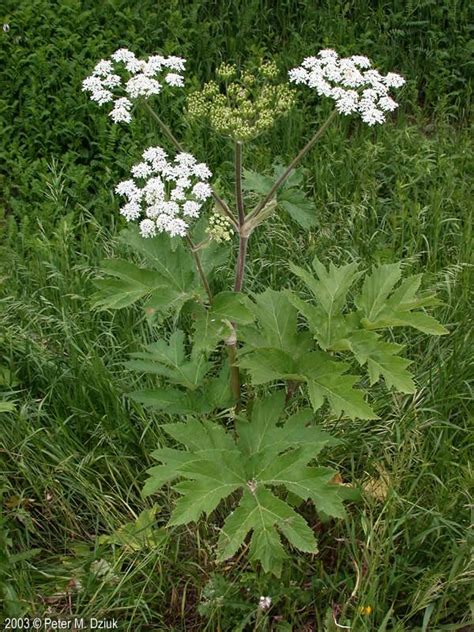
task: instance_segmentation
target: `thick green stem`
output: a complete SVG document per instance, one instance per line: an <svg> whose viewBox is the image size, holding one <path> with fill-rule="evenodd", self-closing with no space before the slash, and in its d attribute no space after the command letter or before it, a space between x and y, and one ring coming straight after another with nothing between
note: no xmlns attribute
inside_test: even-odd
<svg viewBox="0 0 474 632"><path fill-rule="evenodd" d="M170 129L162 120L150 106L146 100L145 102L145 106L154 119L158 124L165 135L178 151L185 152L183 147L173 134ZM223 213L229 220L235 230L238 230L238 225L231 210L225 201L212 189L212 196L217 205L219 206Z"/></svg>
<svg viewBox="0 0 474 632"><path fill-rule="evenodd" d="M238 213L239 235L239 247L234 286L234 292L240 292L243 284L248 237L242 235L242 228L245 222L245 213L242 188L242 143L236 140L235 147L235 190L236 204ZM237 403L237 408L240 405L241 393L240 369L235 365L237 349L237 341L236 326L233 322L233 334L232 339L228 341L228 351L231 374L231 389Z"/></svg>
<svg viewBox="0 0 474 632"><path fill-rule="evenodd" d="M313 136L300 151L285 170L274 183L267 195L263 198L252 212L248 215L248 219L252 218L259 214L267 205L275 195L277 191L284 183L301 160L312 148L323 134L337 115L337 111L334 110L325 122L316 132Z"/></svg>
<svg viewBox="0 0 474 632"><path fill-rule="evenodd" d="M230 372L230 386L232 395L237 407L240 407L241 391L240 372L238 367L236 364L236 342L227 345L227 352L229 364Z"/></svg>
<svg viewBox="0 0 474 632"><path fill-rule="evenodd" d="M242 185L242 144L240 141L236 141L235 146L235 192L238 215L239 227L243 226L245 219L245 213L243 200Z"/></svg>
<svg viewBox="0 0 474 632"><path fill-rule="evenodd" d="M242 289L244 278L245 266L247 250L248 238L241 235L239 239L239 246L238 257L236 266L236 270L234 288L234 292L240 292Z"/></svg>

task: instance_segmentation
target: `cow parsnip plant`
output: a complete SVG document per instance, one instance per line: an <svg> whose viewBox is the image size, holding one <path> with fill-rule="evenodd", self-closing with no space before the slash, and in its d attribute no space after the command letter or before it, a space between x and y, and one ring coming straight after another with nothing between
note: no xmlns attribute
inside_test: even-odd
<svg viewBox="0 0 474 632"><path fill-rule="evenodd" d="M319 453L336 441L314 423L315 412L323 408L338 416L364 420L378 417L360 383L362 374L349 371L358 364L371 385L383 379L386 388L408 394L416 391L409 360L401 356L402 346L390 340L393 327L410 327L432 336L448 333L424 308L437 304L434 296L419 295L421 275L402 278L402 263L379 265L367 270L354 263L326 267L317 258L303 266L289 262L290 271L305 286L301 292L269 288L259 294L243 292L248 240L254 231L283 207L305 230L314 226L314 211L301 190L302 173L297 167L338 114L357 115L368 125L381 124L397 106L389 91L405 83L397 73L380 74L366 57L340 58L335 51L325 49L289 72L290 84L278 82L278 70L272 62L241 70L223 63L213 80L188 96L188 116L234 142L234 201L228 202L213 188L211 168L184 149L147 99L183 86L184 59L157 55L141 60L125 48L100 61L83 87L98 104L114 103L110 115L114 122L126 123L144 105L157 121L172 151L158 145L145 149L139 162L131 168L131 177L117 185L116 192L125 199L120 212L132 227L123 232L126 244L143 259L143 265L117 259L104 262L105 278L97 279L96 307L119 310L141 300L145 309L171 319L176 327L168 339L157 340L127 363L131 370L156 376L157 387L132 393L131 398L177 418L163 427L175 447L162 447L152 454L159 464L150 470L144 493L149 496L170 483L179 495L169 525L181 525L208 517L224 500L229 513L222 526L217 546L218 561L232 557L250 535L248 555L268 572L279 575L286 554L281 537L301 552L316 553L317 545L313 531L297 510L299 503L310 500L321 517L343 517L343 500L355 495L349 487L337 483L336 471L318 465ZM296 104L293 83L305 85L334 102L336 107L288 166L276 166L272 178L243 168L243 144L265 133L278 117L284 117ZM212 273L238 240L235 278L228 289L215 293ZM284 408L297 389L302 392L310 406L289 417ZM260 395L259 385L271 385L273 395ZM259 199L247 210L247 201ZM251 388L242 389L245 378Z"/></svg>

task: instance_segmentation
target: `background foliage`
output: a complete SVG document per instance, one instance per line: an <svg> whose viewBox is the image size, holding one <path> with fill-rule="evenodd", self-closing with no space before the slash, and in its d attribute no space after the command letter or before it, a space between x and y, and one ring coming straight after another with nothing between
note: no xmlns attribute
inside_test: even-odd
<svg viewBox="0 0 474 632"><path fill-rule="evenodd" d="M212 630L263 629L332 630L332 613L361 630L461 629L469 622L468 461L470 380L473 374L468 352L471 233L469 183L465 175L472 167L472 145L469 132L469 3L457 1L331 2L285 1L201 2L156 1L3 0L0 21L10 26L0 32L0 130L5 141L0 150L1 271L0 336L0 387L7 412L0 412L2 514L0 518L0 604L7 615L78 614L119 618L123 629ZM152 324L135 306L115 314L91 310L92 281L98 262L106 256L126 256L116 237L122 225L111 190L147 145L157 141L152 120L137 117L129 128L118 128L80 92L81 82L98 59L125 45L140 54L158 51L187 57L190 88L211 77L216 64L274 56L283 72L323 46L370 57L382 71L397 70L408 80L396 119L373 131L341 118L305 162L307 194L314 200L318 226L306 234L283 213L254 235L246 279L255 292L299 283L281 261L362 262L366 265L406 258L412 274L426 270L425 284L445 301L436 314L451 333L438 341L399 333L394 341L405 344L419 382L416 395L387 397L383 388L378 392L377 420L351 422L329 417L320 420L344 442L330 453L342 476L366 488L364 499L343 523L315 524L321 552L315 557L294 554L277 583L237 559L223 567L211 563L218 534L211 528L162 530L175 498L166 490L146 504L140 496L151 451L166 441L160 428L165 416L147 411L121 394L145 385L122 365L144 338L153 342L168 326ZM293 114L245 151L247 167L271 173L273 156L288 162L325 107L305 93ZM162 104L162 114L192 151L222 173L220 189L231 191L231 147L179 117L185 98L175 97ZM272 595L273 608L255 623L259 595Z"/></svg>

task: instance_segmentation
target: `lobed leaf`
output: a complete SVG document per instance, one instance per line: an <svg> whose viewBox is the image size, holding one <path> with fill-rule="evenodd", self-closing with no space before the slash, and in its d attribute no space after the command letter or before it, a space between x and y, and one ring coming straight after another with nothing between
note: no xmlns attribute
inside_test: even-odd
<svg viewBox="0 0 474 632"><path fill-rule="evenodd" d="M374 332L361 330L352 334L349 339L352 350L358 362L362 365L367 364L371 386L383 376L386 384L388 388L394 388L399 391L405 393L414 393L416 389L415 384L410 373L407 368L412 362L398 356L404 346L393 343L389 343L382 340L379 335Z"/></svg>
<svg viewBox="0 0 474 632"><path fill-rule="evenodd" d="M172 486L180 494L169 524L178 525L199 520L203 514L208 515L217 508L221 501L238 490L242 490L242 497L236 509L226 519L218 541L218 560L224 560L234 555L250 534L249 556L251 560L260 562L265 571L279 575L286 555L281 536L291 545L305 552L315 553L317 549L314 534L304 519L279 494L283 488L302 499L316 501L318 511L337 516L343 516L341 487L330 482L334 475L333 470L308 466L321 449L332 442L330 436L311 424L313 413L308 410L300 412L281 423L280 418L284 408L285 394L281 391L253 404L250 422L239 417L236 423L237 437L228 432L218 423L188 419L184 422L164 425L163 430L179 443L186 447L188 451L166 448L156 450L152 455L161 464L150 469L144 493L149 494L158 490L163 484L181 479Z"/></svg>

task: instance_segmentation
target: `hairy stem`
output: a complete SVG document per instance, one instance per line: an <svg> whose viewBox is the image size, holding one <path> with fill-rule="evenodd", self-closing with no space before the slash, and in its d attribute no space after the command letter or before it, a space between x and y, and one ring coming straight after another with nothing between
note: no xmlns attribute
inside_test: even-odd
<svg viewBox="0 0 474 632"><path fill-rule="evenodd" d="M186 235L186 241L189 246L194 259L195 260L196 268L201 279L201 281L208 297L209 303L212 304L212 293L208 281L204 272L198 251L195 245L189 235Z"/></svg>
<svg viewBox="0 0 474 632"><path fill-rule="evenodd" d="M233 330L232 335L227 342L227 348L230 370L230 381L231 391L236 402L237 409L240 409L241 391L241 384L239 367L235 365L237 349L237 332L235 323L232 323ZM240 235L239 242L239 249L236 267L236 271L234 287L234 292L240 292L242 288L244 276L244 271L246 256L248 238Z"/></svg>
<svg viewBox="0 0 474 632"><path fill-rule="evenodd" d="M240 227L244 224L245 219L245 215L243 199L242 188L242 143L239 141L235 141L235 190L236 202L238 214L238 219Z"/></svg>
<svg viewBox="0 0 474 632"><path fill-rule="evenodd" d="M236 341L230 344L227 344L227 352L229 364L230 372L230 386L232 395L238 409L240 406L241 393L241 389L240 372L238 366L236 366Z"/></svg>
<svg viewBox="0 0 474 632"><path fill-rule="evenodd" d="M234 292L240 292L242 289L244 279L244 275L246 258L247 250L248 238L241 235L239 239L239 246L238 257L236 267L235 279L234 288Z"/></svg>
<svg viewBox="0 0 474 632"><path fill-rule="evenodd" d="M327 129L336 116L338 111L334 110L313 136L300 151L285 170L274 183L270 190L266 195L249 215L248 218L253 217L259 214L261 210L265 208L275 195L277 191L284 183L301 160L312 148Z"/></svg>
<svg viewBox="0 0 474 632"><path fill-rule="evenodd" d="M239 248L235 274L234 291L240 293L243 283L248 238L242 234L242 228L245 222L245 213L242 189L242 143L236 140L235 147L235 194L238 216L239 238ZM233 324L233 337L228 343L228 352L231 375L231 389L238 406L240 406L241 392L241 387L240 372L238 366L235 366L237 347L237 335L235 322Z"/></svg>
<svg viewBox="0 0 474 632"><path fill-rule="evenodd" d="M154 119L158 124L164 134L180 153L186 151L173 134L170 129L162 120L150 106L146 100L145 102L145 106ZM227 217L235 229L238 230L238 225L231 210L225 201L212 189L212 193L213 199Z"/></svg>

